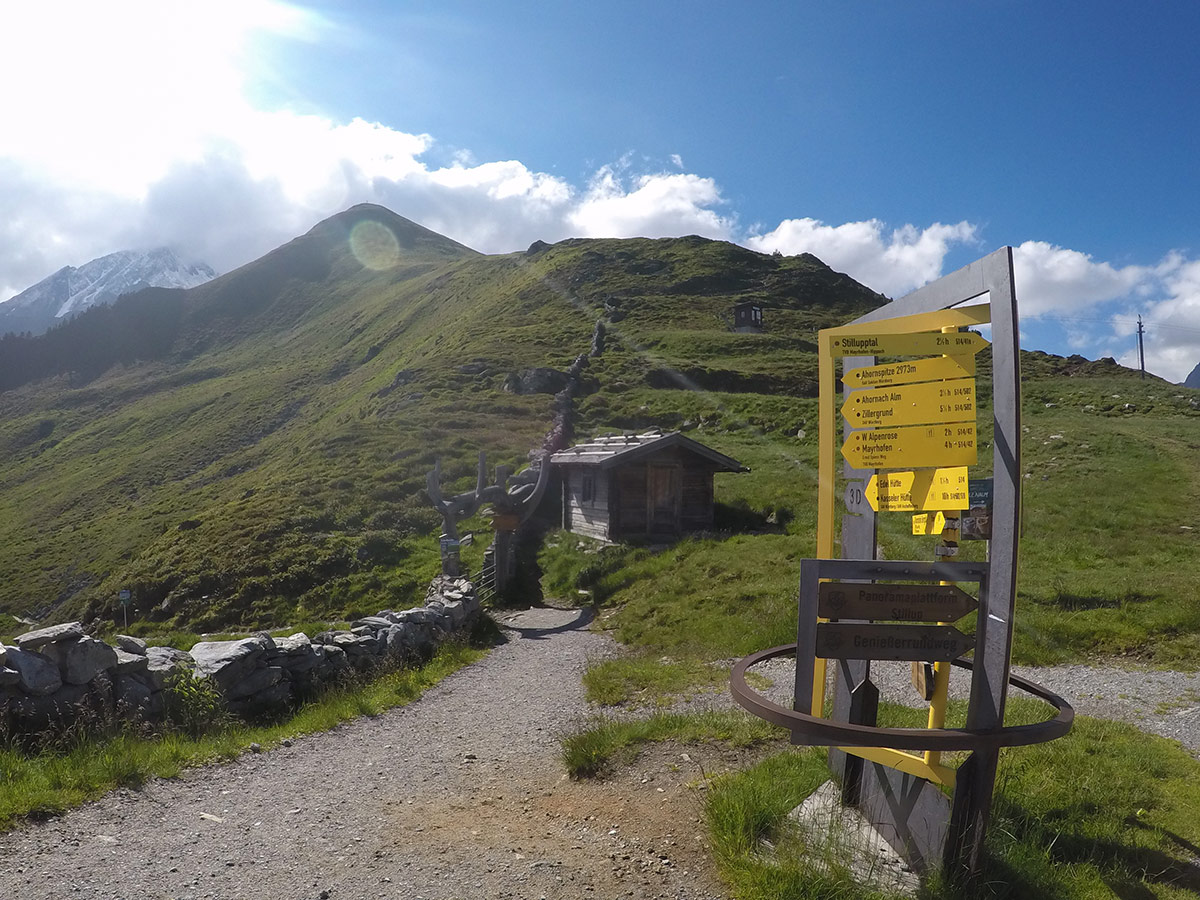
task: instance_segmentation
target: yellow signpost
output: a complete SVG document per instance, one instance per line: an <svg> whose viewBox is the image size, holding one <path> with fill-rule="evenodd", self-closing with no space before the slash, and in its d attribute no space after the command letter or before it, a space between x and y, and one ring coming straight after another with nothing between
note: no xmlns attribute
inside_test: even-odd
<svg viewBox="0 0 1200 900"><path fill-rule="evenodd" d="M969 502L967 466L949 468L926 469L917 471L898 471L873 475L865 488L865 497L874 511L889 511L912 512L927 510L960 510L968 508Z"/></svg>
<svg viewBox="0 0 1200 900"><path fill-rule="evenodd" d="M946 522L945 515L941 510L934 513L920 513L913 516L912 521L912 534L917 536L926 535L938 535L942 533Z"/></svg>
<svg viewBox="0 0 1200 900"><path fill-rule="evenodd" d="M988 341L974 332L949 332L932 331L888 334L838 335L831 339L831 353L833 357L856 356L931 356L939 354L950 355L973 355L988 345Z"/></svg>
<svg viewBox="0 0 1200 900"><path fill-rule="evenodd" d="M975 378L963 378L952 380L856 391L843 404L841 411L853 428L889 427L927 423L946 423L976 420Z"/></svg>
<svg viewBox="0 0 1200 900"><path fill-rule="evenodd" d="M877 429L853 432L842 447L842 454L854 467L865 469L952 466L969 466L977 464L976 424L972 421L944 425L940 424Z"/></svg>
<svg viewBox="0 0 1200 900"><path fill-rule="evenodd" d="M942 356L853 369L842 377L843 385L851 389L907 384L919 382L970 377L976 374L975 356Z"/></svg>

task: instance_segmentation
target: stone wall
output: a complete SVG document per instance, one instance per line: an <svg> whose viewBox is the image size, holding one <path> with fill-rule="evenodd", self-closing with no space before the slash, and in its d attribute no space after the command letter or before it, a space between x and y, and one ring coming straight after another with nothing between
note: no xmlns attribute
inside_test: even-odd
<svg viewBox="0 0 1200 900"><path fill-rule="evenodd" d="M91 716L93 721L120 719L152 721L165 714L167 683L174 677L208 678L232 713L245 714L277 709L351 672L367 672L386 662L398 665L425 661L445 638L468 629L480 615L480 604L470 580L440 577L431 583L423 606L397 612L388 610L357 620L348 631L327 631L310 638L305 633L275 639L263 632L239 640L199 642L188 651L150 646L138 638L117 635L114 647L89 635L78 622L43 628L17 636L15 646L0 646L0 733L25 734L65 729Z"/></svg>

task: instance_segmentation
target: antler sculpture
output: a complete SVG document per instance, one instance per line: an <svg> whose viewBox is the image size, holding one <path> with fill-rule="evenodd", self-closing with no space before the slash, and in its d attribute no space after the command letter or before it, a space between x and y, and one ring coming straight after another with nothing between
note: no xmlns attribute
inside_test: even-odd
<svg viewBox="0 0 1200 900"><path fill-rule="evenodd" d="M458 521L474 515L482 501L482 494L485 488L486 466L485 452L481 451L479 455L476 488L472 491L460 494L449 500L444 499L440 490L440 458L435 460L434 468L427 476L427 492L435 509L442 515L444 536L457 541L459 537L457 526Z"/></svg>
<svg viewBox="0 0 1200 900"><path fill-rule="evenodd" d="M510 489L507 482L512 475L512 467L503 465L496 467L496 483L486 486L486 453L480 451L475 489L448 499L443 498L440 488L440 459L435 461L434 469L427 475L427 492L434 506L443 517L443 575L458 575L457 545L459 540L458 522L475 514L483 503L491 503L497 535L497 543L503 545L503 556L510 556L509 545L513 531L533 513L545 492L549 479L550 465L545 455L539 459L535 470L532 466L516 476L521 481ZM500 525L502 518L507 518L511 524ZM508 567L507 561L502 568L505 572Z"/></svg>

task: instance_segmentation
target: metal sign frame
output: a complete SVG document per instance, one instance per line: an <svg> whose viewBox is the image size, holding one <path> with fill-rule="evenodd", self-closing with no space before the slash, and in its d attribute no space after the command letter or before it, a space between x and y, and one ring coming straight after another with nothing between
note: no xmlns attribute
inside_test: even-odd
<svg viewBox="0 0 1200 900"><path fill-rule="evenodd" d="M1020 512L1020 397L1019 342L1011 247L1006 247L844 326L819 332L819 455L817 559L802 562L797 644L760 653L735 665L730 686L738 702L758 715L791 728L794 742L831 746L831 765L843 780L843 801L858 804L917 869L929 869L939 857L951 878L969 880L979 874L1000 747L1052 740L1070 730L1074 711L1059 696L1011 676L1010 663ZM886 352L911 355L895 348L931 344L929 332L962 335L960 329L992 324L993 485L992 532L988 563L879 562L876 558L875 512L867 505L864 488L874 469L857 469L843 458L847 513L842 520L842 560L834 555L837 447L835 359L842 358L844 372L876 365L875 356L849 356L850 352ZM972 669L971 697L964 729L942 728L950 666L939 662L928 729L882 729L874 727L878 692L870 680L870 660L838 659L832 719L825 719L826 660L815 655L818 585L823 577L859 581L898 579L980 583L980 594L973 664L960 659L953 663ZM744 672L755 662L793 650L798 654L794 712L769 704L745 685ZM1010 681L1053 704L1059 713L1053 720L1021 728L1004 728L1003 715ZM941 765L938 750L969 749L972 755L956 772ZM937 783L956 786L949 810ZM935 346L956 348L963 342L956 338ZM845 440L849 441L856 430L844 421ZM924 758L905 753L904 749L926 749Z"/></svg>

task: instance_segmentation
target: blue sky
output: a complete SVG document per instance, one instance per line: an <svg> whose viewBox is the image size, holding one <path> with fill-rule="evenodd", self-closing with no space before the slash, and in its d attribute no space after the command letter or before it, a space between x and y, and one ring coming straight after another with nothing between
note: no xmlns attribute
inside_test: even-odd
<svg viewBox="0 0 1200 900"><path fill-rule="evenodd" d="M1015 246L1025 347L1134 361L1134 320L1144 315L1150 370L1179 381L1200 361L1200 252L1198 138L1200 4L1054 4L1027 2L829 3L282 3L271 0L214 0L205 4L129 0L103 5L74 2L10 5L0 12L0 32L14 36L0 63L0 78L29 88L0 96L0 299L60 268L126 247L168 243L223 270L246 262L354 202L373 201L488 253L521 249L535 239L700 233L768 251L808 252L893 297L1006 244Z"/></svg>

